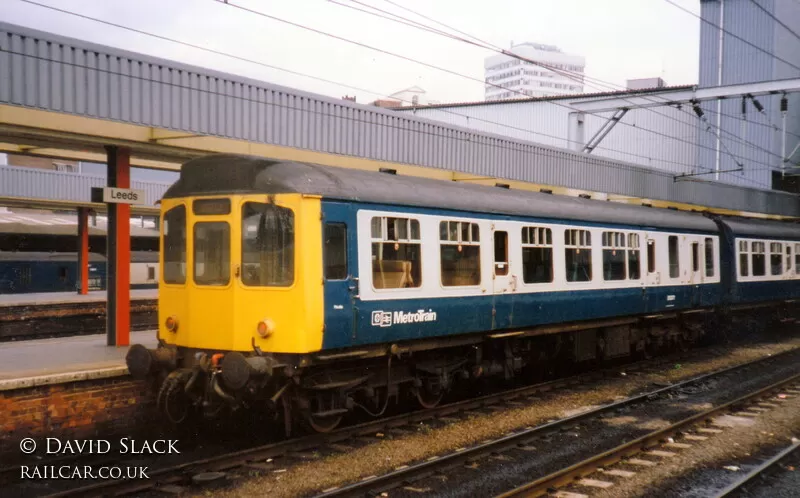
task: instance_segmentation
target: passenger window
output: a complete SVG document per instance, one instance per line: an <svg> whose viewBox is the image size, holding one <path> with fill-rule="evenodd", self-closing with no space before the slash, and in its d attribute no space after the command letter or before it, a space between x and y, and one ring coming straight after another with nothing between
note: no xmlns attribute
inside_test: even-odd
<svg viewBox="0 0 800 498"><path fill-rule="evenodd" d="M230 228L227 222L199 222L194 224L194 282L199 285L206 285L223 286L228 284L230 279Z"/></svg>
<svg viewBox="0 0 800 498"><path fill-rule="evenodd" d="M184 205L180 205L171 209L164 214L162 226L163 276L164 283L175 284L184 284L186 279L186 236L187 232L186 221L186 209Z"/></svg>
<svg viewBox="0 0 800 498"><path fill-rule="evenodd" d="M372 255L372 280L374 289L414 288L421 286L421 249L419 220L395 217L373 217L371 221Z"/></svg>
<svg viewBox="0 0 800 498"><path fill-rule="evenodd" d="M770 243L770 259L771 275L775 276L777 275L781 275L783 272L782 264L783 260L782 256L783 252L783 248L781 243Z"/></svg>
<svg viewBox="0 0 800 498"><path fill-rule="evenodd" d="M591 246L591 234L588 230L568 229L565 232L565 254L566 280L569 282L583 282L592 280Z"/></svg>
<svg viewBox="0 0 800 498"><path fill-rule="evenodd" d="M691 244L692 268L692 272L697 272L700 270L699 253L699 245L696 241Z"/></svg>
<svg viewBox="0 0 800 498"><path fill-rule="evenodd" d="M521 236L522 246L523 283L547 283L553 281L553 262L552 257L553 253L552 236L551 229L542 227L523 227Z"/></svg>
<svg viewBox="0 0 800 498"><path fill-rule="evenodd" d="M604 280L624 280L626 277L626 238L624 233L618 232L603 232L602 236L603 254L603 276Z"/></svg>
<svg viewBox="0 0 800 498"><path fill-rule="evenodd" d="M714 264L714 259L713 238L705 238L704 242L705 262L705 275L708 277L713 277L715 273L714 270L715 262Z"/></svg>
<svg viewBox="0 0 800 498"><path fill-rule="evenodd" d="M348 274L346 252L346 225L339 223L326 223L324 231L323 251L324 265L325 270L324 275L326 280L343 280L347 278Z"/></svg>
<svg viewBox="0 0 800 498"><path fill-rule="evenodd" d="M443 286L466 286L479 285L481 281L479 228L476 223L449 221L441 221L440 226L440 250L441 278Z"/></svg>
<svg viewBox="0 0 800 498"><path fill-rule="evenodd" d="M752 276L762 276L766 275L766 267L765 242L751 242L752 270Z"/></svg>
<svg viewBox="0 0 800 498"><path fill-rule="evenodd" d="M748 241L739 241L739 272L740 276L744 277L749 276L749 262L750 256L748 250Z"/></svg>
<svg viewBox="0 0 800 498"><path fill-rule="evenodd" d="M647 244L648 269L648 273L654 273L656 270L656 249L655 240L651 239L648 239Z"/></svg>
<svg viewBox="0 0 800 498"><path fill-rule="evenodd" d="M669 236L668 241L669 265L669 274L670 278L679 278L680 274L679 255L679 245L677 236Z"/></svg>
<svg viewBox="0 0 800 498"><path fill-rule="evenodd" d="M639 234L628 234L628 278L631 280L637 280L641 278L640 257L640 241Z"/></svg>
<svg viewBox="0 0 800 498"><path fill-rule="evenodd" d="M245 286L290 286L294 280L294 214L291 209L267 203L246 202L242 208L242 248L241 261L242 266L241 281Z"/></svg>
<svg viewBox="0 0 800 498"><path fill-rule="evenodd" d="M508 275L509 270L508 249L508 233L505 231L496 231L494 234L494 269L495 275L502 276Z"/></svg>

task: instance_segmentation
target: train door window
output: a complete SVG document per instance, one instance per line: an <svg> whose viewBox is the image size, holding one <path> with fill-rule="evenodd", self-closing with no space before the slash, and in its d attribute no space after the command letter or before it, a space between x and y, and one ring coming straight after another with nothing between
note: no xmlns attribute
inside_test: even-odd
<svg viewBox="0 0 800 498"><path fill-rule="evenodd" d="M788 274L792 274L792 249L791 244L786 244L785 251L786 256L785 257L785 262L784 273Z"/></svg>
<svg viewBox="0 0 800 498"><path fill-rule="evenodd" d="M679 249L679 242L677 236L668 236L669 274L670 278L679 278L680 274Z"/></svg>
<svg viewBox="0 0 800 498"><path fill-rule="evenodd" d="M66 282L67 278L67 267L63 266L60 266L58 272L59 276L59 280L62 282Z"/></svg>
<svg viewBox="0 0 800 498"><path fill-rule="evenodd" d="M640 239L639 234L628 234L628 278L631 280L637 280L641 278L640 245Z"/></svg>
<svg viewBox="0 0 800 498"><path fill-rule="evenodd" d="M714 261L714 257L713 238L704 238L705 272L706 277L713 277L715 273L714 268L715 264Z"/></svg>
<svg viewBox="0 0 800 498"><path fill-rule="evenodd" d="M749 276L749 265L750 255L748 249L748 241L739 241L739 275L743 277Z"/></svg>
<svg viewBox="0 0 800 498"><path fill-rule="evenodd" d="M752 276L762 276L766 275L766 267L765 242L756 242L751 242L752 270Z"/></svg>
<svg viewBox="0 0 800 498"><path fill-rule="evenodd" d="M800 276L800 244L795 244L794 251L795 273L798 276Z"/></svg>
<svg viewBox="0 0 800 498"><path fill-rule="evenodd" d="M505 231L494 231L494 269L495 275L502 276L508 275L509 269L508 246L508 233Z"/></svg>
<svg viewBox="0 0 800 498"><path fill-rule="evenodd" d="M411 288L420 287L422 275L421 270L421 247L419 221L414 219L395 217L375 217L371 219L372 273L372 284L375 289Z"/></svg>
<svg viewBox="0 0 800 498"><path fill-rule="evenodd" d="M323 254L325 273L325 278L329 280L341 280L346 279L348 274L346 252L346 225L341 223L326 223L324 233L324 250Z"/></svg>
<svg viewBox="0 0 800 498"><path fill-rule="evenodd" d="M570 282L592 281L591 234L588 230L568 229L565 232L565 254L566 280Z"/></svg>
<svg viewBox="0 0 800 498"><path fill-rule="evenodd" d="M770 274L774 276L783 274L783 244L779 243L770 243Z"/></svg>
<svg viewBox="0 0 800 498"><path fill-rule="evenodd" d="M625 234L621 232L603 232L602 237L603 255L603 276L604 280L624 280L626 277L626 239Z"/></svg>
<svg viewBox="0 0 800 498"><path fill-rule="evenodd" d="M163 276L164 283L175 284L184 284L186 279L186 209L184 205L180 205L171 209L164 214L162 226Z"/></svg>
<svg viewBox="0 0 800 498"><path fill-rule="evenodd" d="M696 272L700 271L699 250L699 243L693 241L691 244L692 268L692 272Z"/></svg>
<svg viewBox="0 0 800 498"><path fill-rule="evenodd" d="M148 266L147 269L147 280L154 280L155 278L155 267L151 266Z"/></svg>
<svg viewBox="0 0 800 498"><path fill-rule="evenodd" d="M480 239L479 228L476 223L452 221L441 221L440 226L440 248L441 282L443 286L470 286L479 285L481 281L480 254Z"/></svg>
<svg viewBox="0 0 800 498"><path fill-rule="evenodd" d="M647 239L647 247L648 269L648 273L652 273L656 272L656 247L655 240L651 239Z"/></svg>
<svg viewBox="0 0 800 498"><path fill-rule="evenodd" d="M521 236L522 246L523 283L548 283L553 281L553 255L552 232L550 228L536 227L523 227Z"/></svg>
<svg viewBox="0 0 800 498"><path fill-rule="evenodd" d="M291 209L267 203L247 202L242 206L241 221L241 263L242 267L241 280L245 286L269 286L288 287L294 282L294 247L294 214Z"/></svg>
<svg viewBox="0 0 800 498"><path fill-rule="evenodd" d="M199 222L194 224L194 280L196 284L201 285L223 286L228 284L230 279L230 228L228 222Z"/></svg>

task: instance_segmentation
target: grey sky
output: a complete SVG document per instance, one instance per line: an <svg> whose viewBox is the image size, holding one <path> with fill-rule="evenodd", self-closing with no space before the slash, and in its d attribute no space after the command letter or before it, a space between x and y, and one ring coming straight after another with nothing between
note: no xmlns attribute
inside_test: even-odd
<svg viewBox="0 0 800 498"><path fill-rule="evenodd" d="M139 0L133 3L114 0L35 0L42 3L285 68L370 90L376 94L361 92L216 55L57 12L17 0L2 0L2 20L46 31L232 73L333 96L357 94L359 102L366 102L416 84L427 90L429 98L447 102L483 100L483 84L295 28L210 0ZM698 67L699 20L660 0L496 0L481 2L473 0L394 0L400 4L490 42L507 48L511 42L532 41L560 46L564 51L586 56L588 76L623 85L628 78L661 76L671 85L696 83ZM264 1L229 0L243 6L483 80L483 59L492 52L358 12L325 0ZM359 0L408 17L414 16L382 0ZM699 14L699 0L680 0L680 4ZM607 90L587 85L586 91Z"/></svg>

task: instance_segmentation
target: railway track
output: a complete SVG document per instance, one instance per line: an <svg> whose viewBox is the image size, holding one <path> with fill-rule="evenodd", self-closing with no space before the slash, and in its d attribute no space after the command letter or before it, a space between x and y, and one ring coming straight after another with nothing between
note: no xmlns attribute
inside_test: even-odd
<svg viewBox="0 0 800 498"><path fill-rule="evenodd" d="M303 454L316 451L328 453L354 450L349 446L340 444L360 437L374 438L377 432L390 433L394 430L403 431L403 427L413 427L422 422L451 417L471 410L496 409L530 403L529 398L553 390L573 388L591 389L590 381L611 374L618 375L620 369L616 368L525 387L457 402L427 410L399 415L340 429L329 434L309 436L188 462L160 469L151 469L148 481L105 481L57 493L51 496L75 496L122 495L156 489L177 493L193 482L223 480L226 473L238 469L250 472L268 472L278 469L273 460L283 457L303 459ZM327 490L319 496L348 496L382 491L463 462L508 449L524 447L525 441L543 433L572 425L586 418L645 401L652 396L661 396L719 376L747 370L764 362L776 361L799 353L796 349L763 359L759 359L696 377L674 385L657 389L593 410L537 427L524 429L499 439L396 470L390 474L371 478L340 488ZM637 365L644 369L657 367L652 361L626 366L628 372L635 371ZM662 358L659 363L674 362L674 358Z"/></svg>
<svg viewBox="0 0 800 498"><path fill-rule="evenodd" d="M746 494L748 489L751 485L758 486L755 482L757 479L776 471L779 464L798 452L800 449L800 441L797 441L788 447L782 450L752 470L740 479L730 485L714 497L717 498L730 498Z"/></svg>

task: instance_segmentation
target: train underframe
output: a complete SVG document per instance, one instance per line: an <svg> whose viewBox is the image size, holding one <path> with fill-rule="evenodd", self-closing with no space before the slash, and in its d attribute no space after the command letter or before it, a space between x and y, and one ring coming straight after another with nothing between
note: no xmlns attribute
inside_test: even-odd
<svg viewBox="0 0 800 498"><path fill-rule="evenodd" d="M440 339L423 343L383 345L370 350L311 356L268 354L255 350L251 353L200 351L161 344L155 351L136 344L128 353L127 362L133 377L153 379L158 386L157 405L162 417L172 425L186 424L198 414L215 418L231 410L252 409L265 411L281 423L287 435L295 431L298 422L316 432L327 432L336 428L344 417L356 411L378 418L394 404L410 398L423 408L436 407L448 392L459 386L468 386L482 378L515 379L542 379L570 367L598 366L610 360L635 356L644 358L669 351L689 348L704 339L723 335L733 329L736 314L699 310L691 313L572 325L538 330L507 331L485 335ZM788 306L758 308L747 315L751 326L762 327L767 323L796 321Z"/></svg>

